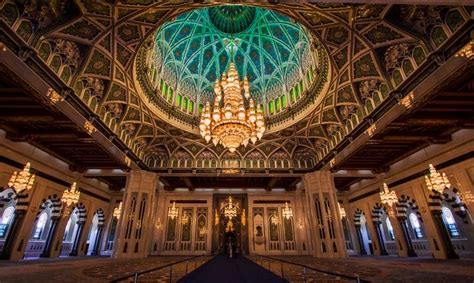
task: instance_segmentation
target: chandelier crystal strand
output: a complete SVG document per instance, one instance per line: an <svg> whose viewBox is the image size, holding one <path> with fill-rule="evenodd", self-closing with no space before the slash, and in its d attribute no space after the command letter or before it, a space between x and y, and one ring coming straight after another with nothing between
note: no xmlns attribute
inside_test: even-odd
<svg viewBox="0 0 474 283"><path fill-rule="evenodd" d="M246 76L241 83L234 62L231 62L227 71L222 74L221 80L217 79L214 86L215 98L213 108L208 101L201 115L200 125L199 125L201 136L208 142L212 141L215 146L221 144L231 152L235 152L240 145L247 146L250 140L253 143L262 138L265 131L265 125L262 105L256 105L254 101L250 96L250 88L248 80ZM248 102L248 109L245 108L246 99Z"/></svg>
<svg viewBox="0 0 474 283"><path fill-rule="evenodd" d="M81 193L77 190L77 186L76 182L73 182L73 183L70 188L71 189L66 189L63 193L61 200L64 203L68 206L76 204L79 202L80 194Z"/></svg>
<svg viewBox="0 0 474 283"><path fill-rule="evenodd" d="M285 202L285 206L282 210L283 217L287 219L287 220L291 218L292 216L293 218L293 213L292 209L288 206L288 202Z"/></svg>
<svg viewBox="0 0 474 283"><path fill-rule="evenodd" d="M174 200L171 208L169 208L168 216L170 219L174 219L178 217L178 207L177 209L175 205L176 203Z"/></svg>
<svg viewBox="0 0 474 283"><path fill-rule="evenodd" d="M425 176L425 182L429 190L434 192L443 193L444 189L446 188L450 189L451 185L445 173L439 173L432 164L429 164L429 174Z"/></svg>
<svg viewBox="0 0 474 283"><path fill-rule="evenodd" d="M380 192L380 197L382 204L386 204L390 206L391 208L396 202L397 204L398 199L396 193L393 191L389 190L389 189L386 183L383 183L383 191Z"/></svg>
<svg viewBox="0 0 474 283"><path fill-rule="evenodd" d="M15 189L17 193L20 193L26 190L27 191L31 190L33 186L35 179L35 174L30 173L30 162L27 162L22 171L19 174L17 171L13 172L13 173L9 181L8 186Z"/></svg>

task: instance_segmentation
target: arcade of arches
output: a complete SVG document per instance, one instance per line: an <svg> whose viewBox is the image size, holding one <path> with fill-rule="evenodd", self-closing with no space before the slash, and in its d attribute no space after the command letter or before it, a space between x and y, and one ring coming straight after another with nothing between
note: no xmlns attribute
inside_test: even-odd
<svg viewBox="0 0 474 283"><path fill-rule="evenodd" d="M0 2L0 252L2 274L8 274L7 267L32 265L43 262L85 264L96 279L112 280L108 273L118 276L204 254L210 264L224 254L243 256L261 268L276 272L261 262L263 256L291 262L313 267L374 281L379 276L413 279L445 278L473 281L474 246L474 7L451 1L446 5L428 5L422 0L406 5L392 5L380 0L365 4L305 1L256 1L241 5L222 5L229 1L160 1L6 0ZM218 131L206 142L207 131L217 128L218 118L203 126L206 108L227 101L218 94L216 81L234 78L225 74L231 64L249 87L238 115L256 112L264 122L261 139L230 150L217 141ZM419 262L418 270L389 267L394 262ZM230 105L222 106L222 117L230 115ZM12 281L21 275L13 270Z"/></svg>

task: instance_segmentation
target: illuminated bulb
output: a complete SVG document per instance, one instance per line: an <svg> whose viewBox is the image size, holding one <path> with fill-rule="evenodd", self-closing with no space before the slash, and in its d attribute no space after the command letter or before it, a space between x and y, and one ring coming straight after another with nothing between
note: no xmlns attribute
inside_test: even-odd
<svg viewBox="0 0 474 283"><path fill-rule="evenodd" d="M264 123L263 119L258 119L257 117L256 123L257 127L261 127L265 124Z"/></svg>
<svg viewBox="0 0 474 283"><path fill-rule="evenodd" d="M217 138L213 138L212 141L215 147L216 145L217 147L218 141L218 139Z"/></svg>
<svg viewBox="0 0 474 283"><path fill-rule="evenodd" d="M230 105L227 105L225 111L225 118L230 119L232 118L232 113Z"/></svg>
<svg viewBox="0 0 474 283"><path fill-rule="evenodd" d="M209 142L211 140L211 136L207 134L206 134L205 138L206 142Z"/></svg>
<svg viewBox="0 0 474 283"><path fill-rule="evenodd" d="M260 132L256 132L258 133L256 134L258 139L260 140L263 136L263 133L259 131Z"/></svg>

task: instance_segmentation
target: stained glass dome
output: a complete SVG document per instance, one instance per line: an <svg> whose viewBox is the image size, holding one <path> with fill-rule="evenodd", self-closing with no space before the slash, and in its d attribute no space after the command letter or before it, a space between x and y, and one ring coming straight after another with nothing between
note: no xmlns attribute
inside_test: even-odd
<svg viewBox="0 0 474 283"><path fill-rule="evenodd" d="M164 80L173 91L191 99L206 100L212 97L213 83L226 69L230 61L234 60L241 76L247 76L251 84L251 91L255 99L261 103L266 103L268 99L283 93L289 93L290 89L303 78L311 67L316 68L314 55L311 51L311 37L304 27L294 22L288 17L266 9L253 7L233 5L228 5L196 10L181 15L173 21L164 24L157 31L155 37L154 58L156 65L160 67L156 76Z"/></svg>

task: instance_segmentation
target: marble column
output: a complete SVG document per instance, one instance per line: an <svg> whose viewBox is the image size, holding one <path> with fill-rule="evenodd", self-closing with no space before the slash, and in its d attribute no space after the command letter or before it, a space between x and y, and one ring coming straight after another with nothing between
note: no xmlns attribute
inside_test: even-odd
<svg viewBox="0 0 474 283"><path fill-rule="evenodd" d="M44 246L44 248L41 254L40 253L40 257L50 257L52 245L52 242L57 230L58 224L58 223L60 219L56 218L52 218L51 221L51 225L48 231L48 233Z"/></svg>
<svg viewBox="0 0 474 283"><path fill-rule="evenodd" d="M309 212L306 216L309 218L310 228L313 244L313 256L324 258L342 258L347 256L342 225L340 218L335 187L333 177L330 171L325 170L305 174L303 178L305 192L307 197Z"/></svg>
<svg viewBox="0 0 474 283"><path fill-rule="evenodd" d="M91 255L99 255L99 248L102 235L103 227L103 225L99 225L98 228L97 232L93 249Z"/></svg>
<svg viewBox="0 0 474 283"><path fill-rule="evenodd" d="M78 254L78 249L82 232L83 231L84 223L77 223L78 227L75 235L71 251L69 255L70 256L77 256Z"/></svg>
<svg viewBox="0 0 474 283"><path fill-rule="evenodd" d="M157 174L152 172L136 170L133 170L128 173L126 186L123 199L122 212L118 224L116 242L112 256L115 258L142 258L147 256L151 253L149 243L151 239L155 221L151 217L156 205L156 198L157 190L159 185L158 181L159 179Z"/></svg>
<svg viewBox="0 0 474 283"><path fill-rule="evenodd" d="M381 228L382 223L379 221L374 221L373 223L375 227L377 236L378 242L380 249L380 255L388 255L388 253L387 253L384 241L384 237Z"/></svg>
<svg viewBox="0 0 474 283"><path fill-rule="evenodd" d="M409 250L409 246L410 246L407 241L404 231L401 226L396 216L395 206L391 207L390 206L386 206L386 210L388 214L388 217L392 226L395 239L394 239L397 244L398 255L401 257L405 257L410 256L410 252L414 253L413 249ZM413 255L416 256L416 253Z"/></svg>
<svg viewBox="0 0 474 283"><path fill-rule="evenodd" d="M362 255L367 255L367 250L366 252L365 246L363 242L363 239L361 229L361 225L356 225L356 229L358 242L359 246L359 253Z"/></svg>
<svg viewBox="0 0 474 283"><path fill-rule="evenodd" d="M399 218L399 220L398 222L401 228L403 235L407 248L407 256L412 257L416 257L417 255L415 251L414 250L412 241L410 236L407 219L405 218Z"/></svg>

